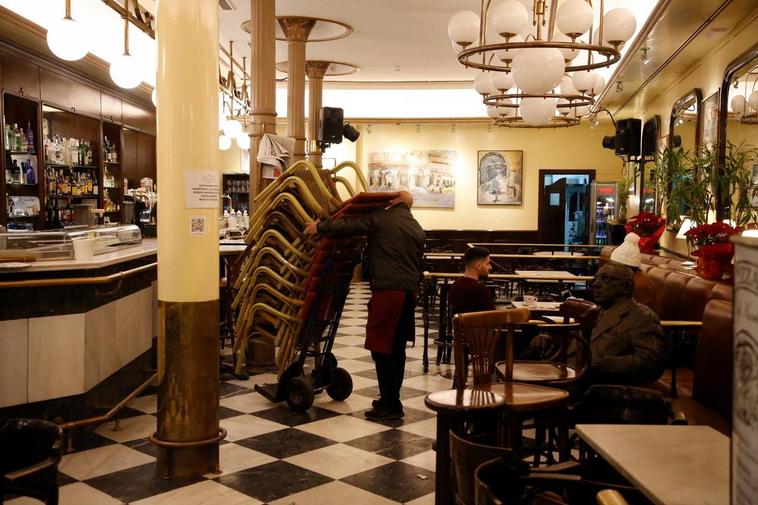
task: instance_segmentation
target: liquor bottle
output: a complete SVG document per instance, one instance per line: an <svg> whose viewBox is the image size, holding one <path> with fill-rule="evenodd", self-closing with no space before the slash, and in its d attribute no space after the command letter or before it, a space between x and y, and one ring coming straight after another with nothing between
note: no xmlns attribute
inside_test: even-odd
<svg viewBox="0 0 758 505"><path fill-rule="evenodd" d="M57 229L62 227L60 216L61 218L61 216L57 198L56 200L55 198L53 210L52 227L53 229Z"/></svg>
<svg viewBox="0 0 758 505"><path fill-rule="evenodd" d="M30 121L28 121L27 130L27 135L25 140L27 148L26 147L27 152L33 153L36 152L34 140L34 136Z"/></svg>
<svg viewBox="0 0 758 505"><path fill-rule="evenodd" d="M11 136L10 134L10 130L11 128L9 124L5 124L4 129L4 142L5 150L11 150L10 141Z"/></svg>

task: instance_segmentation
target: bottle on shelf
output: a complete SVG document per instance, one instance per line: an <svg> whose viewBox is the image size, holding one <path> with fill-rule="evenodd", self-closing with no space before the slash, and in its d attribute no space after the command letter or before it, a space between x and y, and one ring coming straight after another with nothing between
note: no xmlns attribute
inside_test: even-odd
<svg viewBox="0 0 758 505"><path fill-rule="evenodd" d="M30 121L28 121L26 138L24 139L26 146L26 151L30 153L34 153L36 151L35 147L33 129L32 129Z"/></svg>

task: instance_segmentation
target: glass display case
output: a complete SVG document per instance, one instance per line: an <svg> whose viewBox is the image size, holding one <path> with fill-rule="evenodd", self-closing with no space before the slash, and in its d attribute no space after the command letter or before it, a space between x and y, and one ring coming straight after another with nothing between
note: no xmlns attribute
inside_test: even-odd
<svg viewBox="0 0 758 505"><path fill-rule="evenodd" d="M140 229L135 225L132 224L128 225L111 226L95 227L85 227L65 231L72 240L79 238L96 238L94 253L96 255L112 252L117 249L130 246L139 245L142 241L142 235Z"/></svg>
<svg viewBox="0 0 758 505"><path fill-rule="evenodd" d="M59 231L51 232L18 232L0 233L0 257L5 261L20 261L24 262L35 261L66 260L74 259L73 243L71 237L65 232Z"/></svg>

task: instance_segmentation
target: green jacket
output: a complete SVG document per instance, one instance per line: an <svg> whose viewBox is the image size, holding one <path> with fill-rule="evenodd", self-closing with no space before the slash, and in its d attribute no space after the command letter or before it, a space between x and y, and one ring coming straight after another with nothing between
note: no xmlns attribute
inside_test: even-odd
<svg viewBox="0 0 758 505"><path fill-rule="evenodd" d="M368 236L368 274L372 290L392 290L417 291L420 277L420 266L424 249L425 233L405 204L400 204L388 209L384 209L354 217L318 222L318 233L347 236Z"/></svg>

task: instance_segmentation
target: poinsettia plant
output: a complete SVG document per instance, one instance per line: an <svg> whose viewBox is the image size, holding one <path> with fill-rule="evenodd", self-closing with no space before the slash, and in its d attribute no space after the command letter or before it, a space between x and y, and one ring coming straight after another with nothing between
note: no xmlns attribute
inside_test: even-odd
<svg viewBox="0 0 758 505"><path fill-rule="evenodd" d="M733 245L728 238L733 235L738 234L742 231L742 227L734 227L722 221L718 221L710 224L702 224L692 228L685 233L688 241L697 248L692 254L701 257L731 259L733 252Z"/></svg>
<svg viewBox="0 0 758 505"><path fill-rule="evenodd" d="M665 230L666 223L666 219L656 214L649 212L641 212L628 220L625 228L627 233L635 233L640 237L639 244L641 252L652 253L655 245Z"/></svg>

